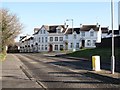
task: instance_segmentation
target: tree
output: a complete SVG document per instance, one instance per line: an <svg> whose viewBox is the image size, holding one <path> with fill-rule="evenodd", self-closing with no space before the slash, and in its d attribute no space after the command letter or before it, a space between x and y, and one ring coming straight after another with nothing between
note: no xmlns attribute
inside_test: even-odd
<svg viewBox="0 0 120 90"><path fill-rule="evenodd" d="M1 51L2 53L6 53L6 46L7 46L14 43L14 39L18 36L23 28L22 22L21 24L19 20L19 19L15 14L9 13L11 12L7 9L3 8L1 9L0 10L0 35L1 33L0 38L1 39L0 42L1 47L0 45Z"/></svg>

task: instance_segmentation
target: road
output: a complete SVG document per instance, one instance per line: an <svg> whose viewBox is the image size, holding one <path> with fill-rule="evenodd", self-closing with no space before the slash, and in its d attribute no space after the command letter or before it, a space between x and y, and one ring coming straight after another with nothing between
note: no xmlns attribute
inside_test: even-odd
<svg viewBox="0 0 120 90"><path fill-rule="evenodd" d="M86 64L88 63L82 65L83 64L79 64L82 66L77 67L79 66L77 65L66 63L68 60L72 62L75 62L75 59L74 61L69 59L65 59L49 57L44 56L40 55L30 54L16 54L17 57L21 60L24 65L20 67L22 67L26 71L29 78L31 78L31 80L36 80L42 87L46 89L51 88L118 88L119 86L119 85L112 82L108 82L104 80L99 80L90 76L86 75L87 71L88 70L90 69L90 65Z"/></svg>

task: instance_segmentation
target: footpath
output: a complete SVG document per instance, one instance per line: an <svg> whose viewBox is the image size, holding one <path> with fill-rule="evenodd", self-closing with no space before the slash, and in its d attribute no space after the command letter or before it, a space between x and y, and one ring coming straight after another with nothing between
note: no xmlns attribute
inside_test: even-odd
<svg viewBox="0 0 120 90"><path fill-rule="evenodd" d="M89 77L96 78L102 80L106 82L106 81L112 83L116 84L120 84L120 73L118 72L113 73L115 74L111 74L111 71L103 69L102 69L99 71L93 71L92 68L88 70L86 74L86 76L91 76ZM90 60L83 58L69 57L71 56L64 55L64 53L47 53L49 54L45 54L43 55L47 56L51 57L49 56L53 57L57 57L65 59L63 58L67 59L78 60L84 60L90 62Z"/></svg>
<svg viewBox="0 0 120 90"><path fill-rule="evenodd" d="M22 64L20 60L15 56L12 54L8 54L5 60L1 62L0 63L2 66L2 68L0 68L0 72L2 72L2 77L0 77L0 81L2 82L2 90L7 90L3 88L10 88L10 90L13 90L11 89L15 90L13 88L19 88L21 90L25 90L21 88L35 88L37 89L38 88L42 88L35 82L30 80L23 72L20 68L20 67ZM34 89L32 89L34 90L36 90Z"/></svg>

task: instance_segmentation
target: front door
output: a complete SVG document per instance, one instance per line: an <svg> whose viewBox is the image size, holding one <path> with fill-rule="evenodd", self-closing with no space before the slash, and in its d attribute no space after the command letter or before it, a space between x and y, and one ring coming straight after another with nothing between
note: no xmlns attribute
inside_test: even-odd
<svg viewBox="0 0 120 90"><path fill-rule="evenodd" d="M82 40L82 45L80 46L85 47L85 40Z"/></svg>
<svg viewBox="0 0 120 90"><path fill-rule="evenodd" d="M69 43L65 42L65 50L68 50L68 44Z"/></svg>
<svg viewBox="0 0 120 90"><path fill-rule="evenodd" d="M50 43L49 48L49 52L52 52L53 48L53 47Z"/></svg>

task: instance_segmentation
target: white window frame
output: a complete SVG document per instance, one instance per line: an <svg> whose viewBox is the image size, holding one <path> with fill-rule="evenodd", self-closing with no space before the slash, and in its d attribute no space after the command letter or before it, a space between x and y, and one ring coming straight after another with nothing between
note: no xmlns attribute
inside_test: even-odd
<svg viewBox="0 0 120 90"><path fill-rule="evenodd" d="M68 35L65 35L65 38L68 39Z"/></svg>
<svg viewBox="0 0 120 90"><path fill-rule="evenodd" d="M48 38L46 36L45 38L45 42L48 42Z"/></svg>
<svg viewBox="0 0 120 90"><path fill-rule="evenodd" d="M77 35L75 33L74 35L74 39L77 39Z"/></svg>
<svg viewBox="0 0 120 90"><path fill-rule="evenodd" d="M44 45L42 45L41 48L41 50L44 50Z"/></svg>
<svg viewBox="0 0 120 90"><path fill-rule="evenodd" d="M64 47L63 45L60 45L60 50L65 48Z"/></svg>
<svg viewBox="0 0 120 90"><path fill-rule="evenodd" d="M44 35L46 33L45 29L44 31Z"/></svg>
<svg viewBox="0 0 120 90"><path fill-rule="evenodd" d="M42 37L42 43L44 43L44 37Z"/></svg>
<svg viewBox="0 0 120 90"><path fill-rule="evenodd" d="M45 45L45 50L47 50L47 45Z"/></svg>
<svg viewBox="0 0 120 90"><path fill-rule="evenodd" d="M63 37L59 37L59 41L63 41Z"/></svg>
<svg viewBox="0 0 120 90"><path fill-rule="evenodd" d="M76 48L79 48L79 43L76 43Z"/></svg>
<svg viewBox="0 0 120 90"><path fill-rule="evenodd" d="M92 37L94 36L94 32L92 30L90 33L91 38Z"/></svg>
<svg viewBox="0 0 120 90"><path fill-rule="evenodd" d="M87 40L87 46L91 46L91 40Z"/></svg>
<svg viewBox="0 0 120 90"><path fill-rule="evenodd" d="M58 45L55 45L55 50L58 50Z"/></svg>
<svg viewBox="0 0 120 90"><path fill-rule="evenodd" d="M41 37L39 37L39 42L41 42Z"/></svg>
<svg viewBox="0 0 120 90"><path fill-rule="evenodd" d="M73 48L73 43L70 43L70 48Z"/></svg>
<svg viewBox="0 0 120 90"><path fill-rule="evenodd" d="M58 37L55 37L55 41L58 41Z"/></svg>
<svg viewBox="0 0 120 90"><path fill-rule="evenodd" d="M53 37L50 37L50 41L53 41Z"/></svg>
<svg viewBox="0 0 120 90"><path fill-rule="evenodd" d="M93 40L93 44L91 45L95 46L96 40Z"/></svg>
<svg viewBox="0 0 120 90"><path fill-rule="evenodd" d="M83 38L84 36L85 38L85 32L81 32Z"/></svg>

